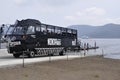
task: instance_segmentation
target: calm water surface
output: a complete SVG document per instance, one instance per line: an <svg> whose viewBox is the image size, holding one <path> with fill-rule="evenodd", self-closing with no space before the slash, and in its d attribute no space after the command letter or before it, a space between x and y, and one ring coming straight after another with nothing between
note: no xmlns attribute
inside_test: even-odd
<svg viewBox="0 0 120 80"><path fill-rule="evenodd" d="M95 41L98 47L99 45L99 49L95 50L97 51L94 50L88 51L88 54L103 54L103 52L105 56L104 57L118 59L120 59L120 39L80 39L82 43L89 43L92 47L93 45L94 47Z"/></svg>

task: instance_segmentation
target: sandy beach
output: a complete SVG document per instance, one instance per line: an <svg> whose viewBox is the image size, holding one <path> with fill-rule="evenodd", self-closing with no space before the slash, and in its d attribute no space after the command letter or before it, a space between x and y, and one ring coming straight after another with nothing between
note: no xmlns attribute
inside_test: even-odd
<svg viewBox="0 0 120 80"><path fill-rule="evenodd" d="M120 60L106 59L100 56L91 56L93 57L89 57L74 59L66 61L68 60L65 60L53 61L50 63L48 62L34 63L26 65L25 64L25 68L22 67L22 65L13 66L13 67L0 68L0 80L120 80Z"/></svg>

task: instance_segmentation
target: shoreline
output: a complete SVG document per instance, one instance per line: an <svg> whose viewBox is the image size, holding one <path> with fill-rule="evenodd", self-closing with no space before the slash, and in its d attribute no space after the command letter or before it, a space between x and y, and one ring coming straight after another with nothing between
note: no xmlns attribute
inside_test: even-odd
<svg viewBox="0 0 120 80"><path fill-rule="evenodd" d="M41 62L29 64L25 65L25 67L24 69L21 65L13 66L15 67L0 68L0 78L3 80L97 80L119 80L120 78L120 60L105 58L104 58L101 56L88 56L88 57L72 59L67 61L68 60L61 60L53 61L49 63L50 62Z"/></svg>

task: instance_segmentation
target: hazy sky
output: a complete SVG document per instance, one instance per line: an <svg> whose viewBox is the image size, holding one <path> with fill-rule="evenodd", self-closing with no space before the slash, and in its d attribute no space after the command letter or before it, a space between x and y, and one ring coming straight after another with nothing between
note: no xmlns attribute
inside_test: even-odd
<svg viewBox="0 0 120 80"><path fill-rule="evenodd" d="M4 24L10 24L14 23L17 18L18 20L30 18L34 19L37 19L44 23L55 25L63 26L67 26L77 24L101 25L109 23L116 23L120 24L120 0L0 0L0 11L1 9L0 16L0 24L6 23Z"/></svg>

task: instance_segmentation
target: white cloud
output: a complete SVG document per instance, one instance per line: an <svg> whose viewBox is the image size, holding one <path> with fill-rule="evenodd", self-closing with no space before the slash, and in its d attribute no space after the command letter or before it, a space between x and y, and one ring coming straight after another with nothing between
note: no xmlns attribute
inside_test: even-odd
<svg viewBox="0 0 120 80"><path fill-rule="evenodd" d="M116 24L120 23L120 18L108 18L104 20L105 22L110 23L116 23Z"/></svg>
<svg viewBox="0 0 120 80"><path fill-rule="evenodd" d="M97 16L95 17L99 16L103 16L107 13L106 12L104 9L95 7L90 7L92 8L87 8L81 11L76 12L76 15L73 16L78 16L79 17L83 16L86 17L84 16L89 17L91 16L92 17Z"/></svg>
<svg viewBox="0 0 120 80"><path fill-rule="evenodd" d="M75 18L74 16L65 16L65 19L72 21L76 19Z"/></svg>
<svg viewBox="0 0 120 80"><path fill-rule="evenodd" d="M85 24L89 24L94 25L103 23L103 19L105 21L104 19L107 19L105 18L106 12L107 11L101 8L93 7L89 7L91 8L87 8L83 10L81 10L77 12L74 12L76 13L70 16L65 16L65 20L69 21L73 21L74 24L79 24L80 23Z"/></svg>
<svg viewBox="0 0 120 80"><path fill-rule="evenodd" d="M18 5L23 5L23 4L27 5L32 4L32 5L37 4L51 6L56 7L61 6L61 8L64 4L64 6L72 4L76 2L78 0L13 0L14 3Z"/></svg>
<svg viewBox="0 0 120 80"><path fill-rule="evenodd" d="M93 15L97 15L98 16L107 14L106 13L106 11L104 9L95 7L90 7L92 8L87 8L85 11L85 13Z"/></svg>
<svg viewBox="0 0 120 80"><path fill-rule="evenodd" d="M70 5L70 4L75 2L76 1L78 0L37 0L38 2L49 5L53 6L57 6Z"/></svg>
<svg viewBox="0 0 120 80"><path fill-rule="evenodd" d="M27 2L27 0L12 0L18 5L19 5L23 4Z"/></svg>
<svg viewBox="0 0 120 80"><path fill-rule="evenodd" d="M109 22L112 23L112 22L117 23L115 22L120 22L119 18L120 16L119 14L120 12L117 8L119 8L120 6L120 0L1 0L0 5L1 13L0 18L0 23L10 23L16 20L17 19L23 19L30 18L42 20L40 21L43 22L51 24L61 25L65 26L73 24L90 24L97 25ZM109 1L109 5L108 3Z"/></svg>

